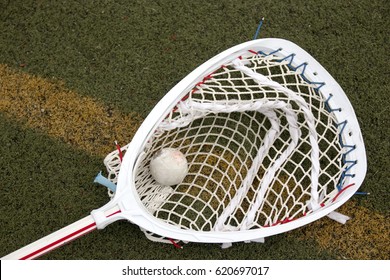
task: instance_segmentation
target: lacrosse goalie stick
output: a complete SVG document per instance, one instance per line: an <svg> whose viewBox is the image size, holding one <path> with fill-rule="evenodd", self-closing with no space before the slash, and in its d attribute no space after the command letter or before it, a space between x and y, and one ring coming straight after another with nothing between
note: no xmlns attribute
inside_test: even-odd
<svg viewBox="0 0 390 280"><path fill-rule="evenodd" d="M118 152L111 153L106 159L110 180L117 184L115 192L110 201L87 217L4 257L4 259L29 259L37 257L96 228L102 229L114 221L125 219L137 225L152 239L159 236L187 242L219 243L228 244L241 241L260 241L265 237L289 231L307 224L327 215L343 220L343 216L335 214L334 210L347 201L358 189L362 183L366 172L366 155L361 133L353 108L340 86L317 61L297 45L282 39L260 39L247 42L228 49L201 65L170 90L149 114L129 144L121 149L124 154L123 162L119 161ZM184 154L188 162L188 173L181 183L173 186L159 185L151 175L149 167L152 156L164 148L175 148Z"/></svg>

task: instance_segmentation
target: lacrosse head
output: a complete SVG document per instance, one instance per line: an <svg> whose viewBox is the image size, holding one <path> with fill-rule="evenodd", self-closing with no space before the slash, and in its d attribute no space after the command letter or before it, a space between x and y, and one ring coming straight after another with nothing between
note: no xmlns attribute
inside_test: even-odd
<svg viewBox="0 0 390 280"><path fill-rule="evenodd" d="M363 181L366 171L366 155L361 133L353 108L341 87L317 61L297 45L283 39L258 39L238 45L221 53L203 64L178 83L156 106L143 123L130 144L124 147L125 156L121 165L116 151L106 158L110 179L117 184L117 190L111 201L105 206L91 213L100 229L117 219L126 219L138 225L145 231L160 236L193 242L222 243L253 240L291 230L314 221L330 213L347 201L357 190ZM153 155L165 148L175 148L185 154L188 164L188 174L180 184L173 186L159 185L151 175L149 166ZM103 212L114 205L118 205L121 213L107 218Z"/></svg>

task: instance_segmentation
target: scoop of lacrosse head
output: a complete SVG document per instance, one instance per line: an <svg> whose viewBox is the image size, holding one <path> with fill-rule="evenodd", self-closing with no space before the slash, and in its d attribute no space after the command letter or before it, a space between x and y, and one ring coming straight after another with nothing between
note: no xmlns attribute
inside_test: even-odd
<svg viewBox="0 0 390 280"><path fill-rule="evenodd" d="M366 158L364 145L358 122L351 104L340 86L324 68L311 56L297 45L283 39L260 39L238 45L221 53L197 68L172 89L157 105L144 122L130 144L123 148L125 155L123 163L119 164L116 151L105 158L111 180L118 183L117 191L108 205L92 212L99 229L117 219L128 219L149 234L193 242L222 243L256 240L297 228L330 214L349 199L358 189L363 181L366 171ZM175 186L163 186L154 181L148 166L153 155L163 148L176 148L186 155L190 170L183 182ZM107 218L103 211L119 204L120 213Z"/></svg>

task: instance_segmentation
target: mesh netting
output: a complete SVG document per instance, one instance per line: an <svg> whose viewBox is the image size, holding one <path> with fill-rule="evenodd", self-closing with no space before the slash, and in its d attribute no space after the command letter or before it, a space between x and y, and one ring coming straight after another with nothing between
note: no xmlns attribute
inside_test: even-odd
<svg viewBox="0 0 390 280"><path fill-rule="evenodd" d="M142 201L150 213L158 218L183 229L191 229L199 231L219 231L253 229L272 226L290 221L306 215L316 207L326 205L334 196L343 171L342 152L339 141L339 133L334 115L321 95L318 84L309 82L301 72L294 70L286 59L275 54L267 55L259 53L250 52L224 65L198 83L177 105L159 126L146 146L137 168L135 185ZM149 172L150 158L162 148L176 148L185 155L189 164L189 172L181 184L174 186L159 186ZM113 152L106 159L110 179L115 182L119 171L120 161L117 152Z"/></svg>

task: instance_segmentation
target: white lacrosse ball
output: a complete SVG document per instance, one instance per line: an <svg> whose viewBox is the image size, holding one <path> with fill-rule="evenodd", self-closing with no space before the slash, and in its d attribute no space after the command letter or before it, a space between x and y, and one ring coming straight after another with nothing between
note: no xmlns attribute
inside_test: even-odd
<svg viewBox="0 0 390 280"><path fill-rule="evenodd" d="M155 181L162 185L170 186L172 185L176 185L182 182L188 172L188 164L186 158L183 153L176 149L172 148L164 148L156 153L152 158L150 162L150 171Z"/></svg>

